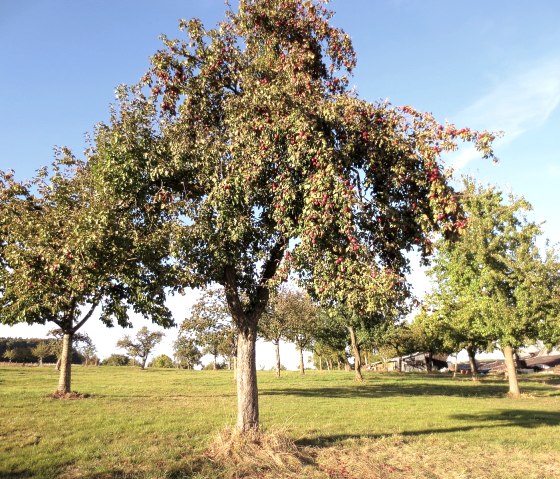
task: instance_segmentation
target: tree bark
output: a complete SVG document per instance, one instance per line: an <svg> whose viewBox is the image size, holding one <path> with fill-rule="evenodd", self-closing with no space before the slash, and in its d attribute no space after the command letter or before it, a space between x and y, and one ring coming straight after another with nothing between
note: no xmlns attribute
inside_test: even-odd
<svg viewBox="0 0 560 479"><path fill-rule="evenodd" d="M355 380L360 382L363 381L363 376L361 370L361 355L359 345L357 341L355 332L353 326L347 326L350 335L352 351L353 351L354 361Z"/></svg>
<svg viewBox="0 0 560 479"><path fill-rule="evenodd" d="M281 376L281 367L280 352L279 341L275 341L274 343L275 347L276 359L276 376L279 377Z"/></svg>
<svg viewBox="0 0 560 479"><path fill-rule="evenodd" d="M258 430L259 424L259 418L258 395L256 369L256 353L257 321L247 321L245 327L239 328L238 337L237 362L237 398L238 402L237 429L241 432L248 432L252 430Z"/></svg>
<svg viewBox="0 0 560 479"><path fill-rule="evenodd" d="M478 370L475 359L475 351L474 347L470 346L469 345L466 349L468 354L470 367L473 381L477 381L478 379Z"/></svg>
<svg viewBox="0 0 560 479"><path fill-rule="evenodd" d="M300 374L304 375L305 374L305 370L303 354L303 348L300 347L299 349L300 361L299 370L300 368Z"/></svg>
<svg viewBox="0 0 560 479"><path fill-rule="evenodd" d="M60 368L59 381L57 391L62 394L71 393L71 370L72 348L72 341L73 333L64 333L62 343L62 350L60 360Z"/></svg>
<svg viewBox="0 0 560 479"><path fill-rule="evenodd" d="M505 346L501 349L504 355L509 385L509 396L516 398L520 396L520 391L517 376L516 365L514 359L514 352L512 346Z"/></svg>
<svg viewBox="0 0 560 479"><path fill-rule="evenodd" d="M427 373L429 373L433 372L433 354L431 351L427 353L429 354L425 356L426 368Z"/></svg>
<svg viewBox="0 0 560 479"><path fill-rule="evenodd" d="M455 354L455 365L453 374L453 378L456 378L458 371L458 354L459 353Z"/></svg>

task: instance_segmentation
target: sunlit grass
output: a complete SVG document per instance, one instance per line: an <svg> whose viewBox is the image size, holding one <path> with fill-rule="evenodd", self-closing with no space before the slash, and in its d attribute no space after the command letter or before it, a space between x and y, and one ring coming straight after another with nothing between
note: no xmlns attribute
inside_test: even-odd
<svg viewBox="0 0 560 479"><path fill-rule="evenodd" d="M316 459L304 465L299 473L287 471L282 477L388 477L560 477L560 390L557 379L551 376L527 376L523 382L524 398L513 400L506 397L507 383L500 379L485 379L479 385L464 378L454 380L447 376L369 374L363 384L354 383L351 372L310 372L304 376L287 371L279 380L272 373L260 372L259 379L261 420L265 431L285 435ZM227 426L234 424L236 395L232 373L227 371L142 370L125 367L74 368L73 389L92 396L77 400L54 400L48 396L56 387L57 373L50 368L7 368L0 368L0 477L69 477L106 478L229 477L236 472L211 461L203 454L214 437ZM268 474L265 463L253 477L278 477L278 471Z"/></svg>

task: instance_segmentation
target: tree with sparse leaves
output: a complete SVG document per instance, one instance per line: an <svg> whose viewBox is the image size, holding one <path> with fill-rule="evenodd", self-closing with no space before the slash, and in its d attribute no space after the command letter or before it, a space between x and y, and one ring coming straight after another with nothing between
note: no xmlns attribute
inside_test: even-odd
<svg viewBox="0 0 560 479"><path fill-rule="evenodd" d="M552 318L558 318L558 310L554 308L555 304L553 278L558 278L557 262L554 254L548 254L543 258L536 244L541 232L538 225L525 219L530 206L524 199L510 196L507 202L497 188L477 186L471 179L466 179L462 199L468 222L468 226L456 242L439 242L436 258L431 273L434 283L434 290L430 297L430 303L439 314L448 318L449 323L463 325L464 329L471 329L471 336L493 342L504 354L509 384L509 393L513 396L520 396L514 356L517 348L537 339L542 328Z"/></svg>
<svg viewBox="0 0 560 479"><path fill-rule="evenodd" d="M107 190L132 208L175 214L171 252L183 286L196 288L214 284L222 285L237 334L238 430L243 431L258 429L259 417L255 351L259 322L267 306L271 291L291 273L296 271L304 286L318 299L336 301L359 313L374 312L406 288L407 252L416 246L426 253L431 249L429 237L436 228L448 236L461 227L460 209L440 162L441 153L456 149L457 140L473 142L484 156L491 156L492 134L437 123L432 117L407 106L398 108L385 103L371 103L360 99L347 85L356 60L349 35L330 24L332 14L320 0L240 0L238 11L228 11L227 18L215 28L206 29L199 20L180 21L185 38L174 40L163 36L164 48L153 55L151 68L137 87L119 89L119 103L107 124L99 125L90 157Z"/></svg>
<svg viewBox="0 0 560 479"><path fill-rule="evenodd" d="M126 335L117 341L117 347L126 350L129 356L133 358L139 358L140 365L142 369L145 369L148 357L157 344L161 341L164 335L161 331L151 331L144 325L137 333L134 339L127 335Z"/></svg>

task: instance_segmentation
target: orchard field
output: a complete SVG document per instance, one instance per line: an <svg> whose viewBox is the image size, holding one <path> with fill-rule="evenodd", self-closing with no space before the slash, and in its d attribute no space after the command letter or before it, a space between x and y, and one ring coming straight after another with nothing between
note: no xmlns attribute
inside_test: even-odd
<svg viewBox="0 0 560 479"><path fill-rule="evenodd" d="M365 383L354 383L353 373L309 371L305 376L286 371L279 380L270 372L259 372L261 425L266 434L257 443L239 448L227 440L225 429L235 423L236 393L231 371L144 370L130 367L77 367L74 372L73 389L90 396L72 400L54 400L49 396L55 389L58 373L47 367L1 367L0 372L0 478L301 478L355 479L360 478L560 478L560 377L552 375L523 376L521 386L524 393L520 399L507 398L507 382L499 378L485 378L477 384L463 377L454 379L447 375L395 374L367 374Z"/></svg>

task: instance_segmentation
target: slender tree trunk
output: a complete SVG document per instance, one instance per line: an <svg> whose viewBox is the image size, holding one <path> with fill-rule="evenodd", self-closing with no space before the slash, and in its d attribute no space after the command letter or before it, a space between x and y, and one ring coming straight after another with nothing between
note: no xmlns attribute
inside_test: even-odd
<svg viewBox="0 0 560 479"><path fill-rule="evenodd" d="M148 356L146 355L147 356L140 358L142 359L141 368L141 369L145 369L146 368L146 364Z"/></svg>
<svg viewBox="0 0 560 479"><path fill-rule="evenodd" d="M217 370L217 355L215 354L212 356L214 357L213 370Z"/></svg>
<svg viewBox="0 0 560 479"><path fill-rule="evenodd" d="M281 372L281 366L280 353L279 340L278 340L274 342L275 347L276 361L276 376L280 378Z"/></svg>
<svg viewBox="0 0 560 479"><path fill-rule="evenodd" d="M322 371L323 369L323 361L321 356L319 356L319 370Z"/></svg>
<svg viewBox="0 0 560 479"><path fill-rule="evenodd" d="M357 341L354 328L351 326L347 326L350 335L352 351L353 351L354 360L355 380L360 382L363 381L363 376L361 370L361 355L359 345Z"/></svg>
<svg viewBox="0 0 560 479"><path fill-rule="evenodd" d="M475 359L475 351L474 347L470 346L466 348L467 350L471 372L472 377L473 381L477 381L478 379L478 370Z"/></svg>
<svg viewBox="0 0 560 479"><path fill-rule="evenodd" d="M455 356L455 365L453 374L453 378L456 378L458 371L458 352Z"/></svg>
<svg viewBox="0 0 560 479"><path fill-rule="evenodd" d="M237 379L237 358L235 355L233 358L233 378L235 382Z"/></svg>
<svg viewBox="0 0 560 479"><path fill-rule="evenodd" d="M72 341L73 333L64 333L62 341L62 350L60 360L60 368L59 381L57 391L62 394L71 393L71 370L72 348Z"/></svg>
<svg viewBox="0 0 560 479"><path fill-rule="evenodd" d="M431 373L433 370L433 353L430 351L427 356L425 356L426 365L426 369L427 373Z"/></svg>
<svg viewBox="0 0 560 479"><path fill-rule="evenodd" d="M300 362L299 364L300 374L304 375L305 374L305 370L303 354L303 348L299 347Z"/></svg>
<svg viewBox="0 0 560 479"><path fill-rule="evenodd" d="M43 365L43 358L41 358L43 357L39 358L39 367L42 367Z"/></svg>
<svg viewBox="0 0 560 479"><path fill-rule="evenodd" d="M512 346L504 346L502 349L504 355L509 385L509 395L516 398L520 396L520 391L517 376L516 365L514 359L514 352Z"/></svg>
<svg viewBox="0 0 560 479"><path fill-rule="evenodd" d="M238 402L237 429L241 432L247 432L251 430L258 430L259 424L259 417L258 396L256 366L256 353L257 321L250 322L247 319L245 326L239 329L238 335L237 356L237 396Z"/></svg>

